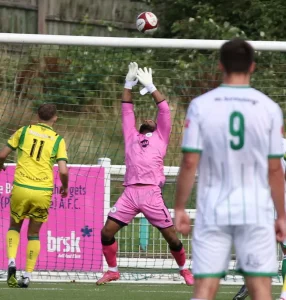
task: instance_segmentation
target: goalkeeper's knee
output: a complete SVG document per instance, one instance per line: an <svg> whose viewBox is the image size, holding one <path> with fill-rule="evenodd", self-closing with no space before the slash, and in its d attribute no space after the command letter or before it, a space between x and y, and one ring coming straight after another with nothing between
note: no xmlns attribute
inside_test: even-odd
<svg viewBox="0 0 286 300"><path fill-rule="evenodd" d="M103 245L109 245L107 244L111 245L115 240L113 232L108 229L109 228L103 227L103 229L101 231L101 241Z"/></svg>

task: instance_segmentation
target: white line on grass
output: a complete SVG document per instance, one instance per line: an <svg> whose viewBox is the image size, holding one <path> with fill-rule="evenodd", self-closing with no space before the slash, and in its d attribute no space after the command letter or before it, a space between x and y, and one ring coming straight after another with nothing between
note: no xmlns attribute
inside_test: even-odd
<svg viewBox="0 0 286 300"><path fill-rule="evenodd" d="M100 288L88 289L75 289L65 288L67 289L61 288L30 288L26 289L21 289L22 292L23 290L27 291L31 291L29 290L36 291L84 291L92 291L101 292L105 292L106 290ZM8 290L13 291L13 290L17 291L21 290L18 288L10 288L4 287L6 288L1 288L1 290Z"/></svg>
<svg viewBox="0 0 286 300"><path fill-rule="evenodd" d="M121 280L113 282L112 284L118 284L142 286L166 286L166 284L171 285L185 285L184 281L164 280L160 280L160 284L158 281L146 280L141 279L139 280ZM98 279L80 280L74 279L73 283L73 279L65 280L55 279L51 280L49 279L45 281L45 279L33 279L33 284L53 284L74 283L83 285L87 285L94 284L97 280ZM220 285L224 287L235 286L239 286L243 284L244 283L242 280L238 280L234 282L230 281L226 283L223 279ZM276 281L272 282L273 287L274 286L282 286L282 281L280 282L275 282ZM6 279L0 279L0 283L6 283Z"/></svg>
<svg viewBox="0 0 286 300"><path fill-rule="evenodd" d="M155 290L157 291L141 290L137 290L135 291L130 291L128 292L137 293L166 293L187 294L191 294L191 291L165 291L167 290L163 291L161 291ZM233 292L231 291L227 292L223 291L219 291L221 292L218 292L218 294L232 294ZM275 295L279 295L279 293L272 293Z"/></svg>
<svg viewBox="0 0 286 300"><path fill-rule="evenodd" d="M162 293L162 294L166 293L187 294L191 294L191 291L180 291L152 290L130 290L128 291L123 291L126 293ZM29 288L24 290L29 291L75 291L82 291L82 289L75 289L65 288L67 289L59 288ZM84 291L92 292L96 291L97 292L105 292L108 290L100 288L96 288L94 289L84 289ZM14 288L1 288L1 290L8 290L12 291L13 290L18 290L19 292L19 289ZM217 294L232 294L232 291L227 292L223 291L222 291ZM279 295L279 293L272 293L275 295Z"/></svg>

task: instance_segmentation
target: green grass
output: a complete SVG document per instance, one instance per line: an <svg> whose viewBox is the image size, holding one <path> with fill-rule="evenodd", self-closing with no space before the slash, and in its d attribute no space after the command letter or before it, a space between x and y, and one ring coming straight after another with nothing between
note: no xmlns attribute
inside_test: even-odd
<svg viewBox="0 0 286 300"><path fill-rule="evenodd" d="M134 284L116 283L98 287L93 283L89 284L77 283L32 283L28 289L9 289L5 283L0 283L0 299L13 300L17 299L26 300L55 300L59 299L70 300L86 299L117 300L130 300L134 299L139 300L175 300L190 299L192 294L192 288L185 285L171 284ZM216 299L219 300L231 300L240 286L221 286L219 293ZM279 286L273 286L273 299L279 299L281 287Z"/></svg>

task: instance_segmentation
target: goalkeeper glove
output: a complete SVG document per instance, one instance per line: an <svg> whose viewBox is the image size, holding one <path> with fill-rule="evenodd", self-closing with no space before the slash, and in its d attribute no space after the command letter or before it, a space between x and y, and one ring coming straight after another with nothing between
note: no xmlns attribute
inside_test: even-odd
<svg viewBox="0 0 286 300"><path fill-rule="evenodd" d="M141 95L145 95L148 91L151 94L155 91L157 90L153 83L152 74L152 70L150 67L148 71L146 67L145 66L144 71L140 68L137 72L137 78L144 87L140 92Z"/></svg>
<svg viewBox="0 0 286 300"><path fill-rule="evenodd" d="M124 88L129 89L131 89L137 84L138 80L136 77L138 69L138 64L135 62L131 62L129 65L129 70L126 76Z"/></svg>

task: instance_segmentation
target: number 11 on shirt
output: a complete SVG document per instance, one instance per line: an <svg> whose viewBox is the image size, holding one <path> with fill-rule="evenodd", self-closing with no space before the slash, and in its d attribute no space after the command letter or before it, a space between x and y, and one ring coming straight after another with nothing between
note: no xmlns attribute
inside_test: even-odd
<svg viewBox="0 0 286 300"><path fill-rule="evenodd" d="M41 156L41 155L44 145L45 142L41 140L40 143L40 145L37 153L36 160L39 161ZM33 157L34 155L35 149L37 145L38 141L37 139L33 139L33 142L30 153L30 157Z"/></svg>

